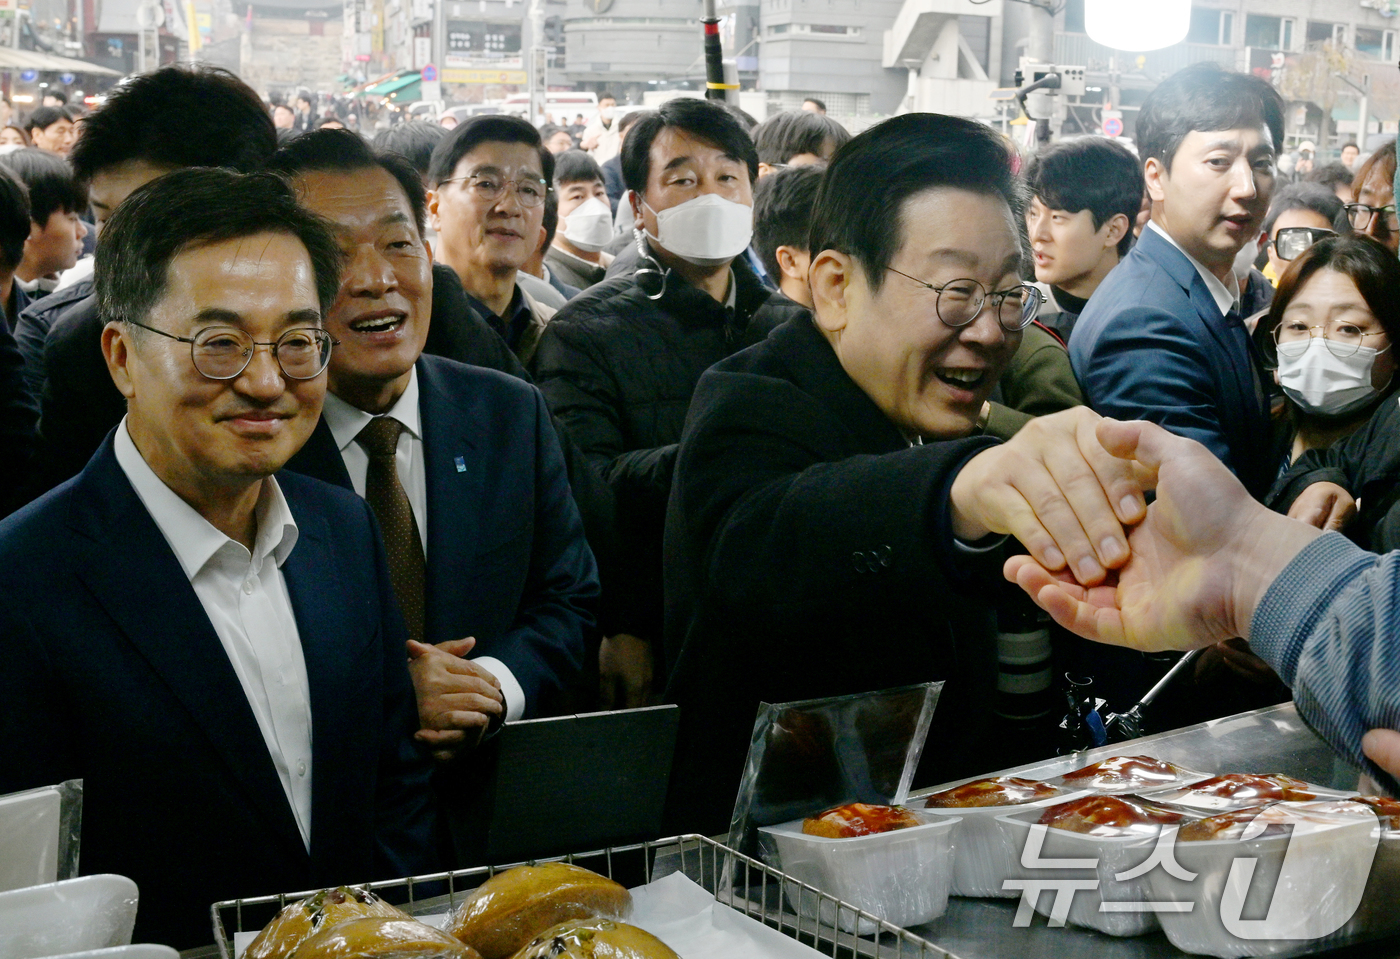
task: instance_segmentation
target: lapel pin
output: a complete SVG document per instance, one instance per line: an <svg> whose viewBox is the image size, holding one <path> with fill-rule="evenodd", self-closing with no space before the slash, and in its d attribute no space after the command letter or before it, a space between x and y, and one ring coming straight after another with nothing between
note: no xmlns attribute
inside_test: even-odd
<svg viewBox="0 0 1400 959"><path fill-rule="evenodd" d="M456 472L462 473L466 471L466 466L464 457L459 455L455 457Z"/></svg>

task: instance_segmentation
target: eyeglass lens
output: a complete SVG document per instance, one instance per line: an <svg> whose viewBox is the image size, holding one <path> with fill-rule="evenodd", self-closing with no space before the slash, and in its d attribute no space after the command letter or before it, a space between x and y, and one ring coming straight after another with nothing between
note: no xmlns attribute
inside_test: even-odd
<svg viewBox="0 0 1400 959"><path fill-rule="evenodd" d="M989 294L979 282L968 279L951 281L939 291L936 307L940 320L950 327L957 328L971 324L982 311L989 296L995 300L998 320L1003 327L1011 331L1019 331L1031 323L1037 314L1040 302L1039 291L1027 285L1021 285L1010 290Z"/></svg>
<svg viewBox="0 0 1400 959"><path fill-rule="evenodd" d="M1351 224L1355 229L1363 230L1370 226L1373 216L1381 216L1386 227L1392 231L1400 229L1400 217L1395 206L1375 207L1360 203L1347 205L1346 210Z"/></svg>
<svg viewBox="0 0 1400 959"><path fill-rule="evenodd" d="M1319 240L1333 234L1329 231L1305 227L1280 228L1275 238L1275 251L1280 259L1291 260L1299 256Z"/></svg>
<svg viewBox="0 0 1400 959"><path fill-rule="evenodd" d="M237 377L249 365L254 347L253 339L241 330L229 328L213 328L202 331L196 336L191 348L195 367L201 374L212 379L231 379ZM319 330L289 330L280 337L272 347L272 352L282 371L288 378L301 380L316 378L330 361L331 337L327 332Z"/></svg>
<svg viewBox="0 0 1400 959"><path fill-rule="evenodd" d="M1321 336L1328 350L1341 359L1355 354L1365 341L1367 334L1356 326L1345 325L1330 331L1320 326L1310 327L1300 321L1284 319L1274 330L1274 338L1279 355L1295 358L1302 355L1307 349L1313 335Z"/></svg>
<svg viewBox="0 0 1400 959"><path fill-rule="evenodd" d="M511 180L489 174L472 174L464 178L464 184L477 198L486 203L494 203L502 197L507 188L513 188L523 206L534 207L543 202L546 188L542 180L530 178Z"/></svg>

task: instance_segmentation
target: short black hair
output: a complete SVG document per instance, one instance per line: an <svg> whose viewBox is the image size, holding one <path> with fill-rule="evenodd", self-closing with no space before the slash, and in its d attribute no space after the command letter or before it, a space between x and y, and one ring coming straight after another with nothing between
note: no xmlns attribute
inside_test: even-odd
<svg viewBox="0 0 1400 959"><path fill-rule="evenodd" d="M776 255L778 246L788 246L807 251L812 213L819 187L826 168L825 164L812 164L787 168L760 179L754 189L753 226L753 244L770 278L776 283L781 274Z"/></svg>
<svg viewBox="0 0 1400 959"><path fill-rule="evenodd" d="M553 181L556 187L561 187L572 183L597 181L602 183L604 179L601 169L595 160L582 150L572 149L557 156Z"/></svg>
<svg viewBox="0 0 1400 959"><path fill-rule="evenodd" d="M377 134L371 143L377 152L391 152L407 158L423 179L427 177L433 150L448 134L448 130L440 125L421 120L409 120L395 125Z"/></svg>
<svg viewBox="0 0 1400 959"><path fill-rule="evenodd" d="M71 114L64 107L45 107L41 106L31 113L25 123L25 131L32 132L35 128L45 130L63 120L72 120Z"/></svg>
<svg viewBox="0 0 1400 959"><path fill-rule="evenodd" d="M47 90L44 95L46 96L50 96L59 101L60 105L65 106L68 104L69 100L68 96L64 91L58 90Z"/></svg>
<svg viewBox="0 0 1400 959"><path fill-rule="evenodd" d="M1279 94L1267 81L1253 75L1227 71L1212 60L1188 66L1169 77L1152 90L1144 100L1136 122L1137 145L1141 159L1157 158L1169 173L1173 159L1187 135L1195 131L1220 131L1268 126L1272 138L1272 145L1276 154L1282 151L1284 131L1284 104Z"/></svg>
<svg viewBox="0 0 1400 959"><path fill-rule="evenodd" d="M823 114L802 110L790 110L777 113L769 117L752 132L760 163L771 165L787 164L794 155L812 154L825 159L850 140L851 136L845 127Z"/></svg>
<svg viewBox="0 0 1400 959"><path fill-rule="evenodd" d="M304 244L312 264L320 309L324 317L337 297L343 257L326 222L299 206L289 185L278 176L266 173L240 174L217 168L192 168L172 172L135 190L107 220L96 255L95 289L103 321L143 322L167 291L171 261L188 249L266 233L290 234Z"/></svg>
<svg viewBox="0 0 1400 959"><path fill-rule="evenodd" d="M888 267L904 240L903 210L906 199L934 188L954 188L995 197L1007 203L1019 233L1024 230L1025 201L1022 185L1012 171L1012 155L1005 141L989 127L970 119L929 113L910 113L890 118L860 133L835 154L820 186L813 211L808 250L815 256L828 249L846 254L858 261L872 290L880 290Z"/></svg>
<svg viewBox="0 0 1400 959"><path fill-rule="evenodd" d="M732 158L748 167L751 184L758 179L758 156L752 139L737 119L724 107L713 101L687 97L679 97L666 102L655 112L640 119L623 144L621 164L624 182L628 189L644 193L649 175L651 146L661 131L668 127L674 127L719 149Z"/></svg>
<svg viewBox="0 0 1400 959"><path fill-rule="evenodd" d="M484 115L471 118L450 131L433 152L429 169L429 181L436 186L451 177L462 158L485 142L521 143L534 148L540 159L544 181L552 184L554 172L554 157L544 146L538 130L523 118L504 115Z"/></svg>
<svg viewBox="0 0 1400 959"><path fill-rule="evenodd" d="M1288 185L1274 194L1262 228L1266 235L1272 234L1275 223L1282 213L1292 210L1312 210L1331 222L1337 221L1343 211L1343 203L1332 190L1318 183L1304 182Z"/></svg>
<svg viewBox="0 0 1400 959"><path fill-rule="evenodd" d="M1358 149L1360 149L1357 141L1353 140L1345 143L1341 146L1339 151L1344 150L1348 147L1352 147Z"/></svg>
<svg viewBox="0 0 1400 959"><path fill-rule="evenodd" d="M1146 184L1139 161L1125 146L1104 137L1086 137L1055 144L1033 156L1023 173L1030 193L1051 209L1075 213L1086 209L1090 211L1096 232L1117 214L1126 215L1129 227L1118 245L1119 257L1125 256L1133 243L1132 226L1141 207Z"/></svg>
<svg viewBox="0 0 1400 959"><path fill-rule="evenodd" d="M805 103L810 102L817 106L822 113L826 113L827 109L826 105L822 100L815 97L805 97L803 101Z"/></svg>
<svg viewBox="0 0 1400 959"><path fill-rule="evenodd" d="M555 191L549 190L545 196L542 225L545 231L543 249L548 250L552 244L557 230L559 218L558 207L558 197Z"/></svg>
<svg viewBox="0 0 1400 959"><path fill-rule="evenodd" d="M70 167L62 158L36 148L24 148L0 157L0 164L10 169L25 185L28 191L31 217L36 224L46 225L53 212L80 213L86 210L88 203L87 192L77 182Z"/></svg>
<svg viewBox="0 0 1400 959"><path fill-rule="evenodd" d="M648 109L639 109L629 111L622 116L617 122L617 126L619 135L626 133L636 122L646 116L656 112Z"/></svg>
<svg viewBox="0 0 1400 959"><path fill-rule="evenodd" d="M69 159L79 180L87 182L99 171L133 160L169 167L224 167L246 173L260 168L277 149L276 133L266 108L256 93L230 72L217 67L173 65L132 78L113 91L105 103L85 119Z"/></svg>
<svg viewBox="0 0 1400 959"><path fill-rule="evenodd" d="M617 98L612 92L605 91L598 94L597 100L600 104L604 99L612 99L616 104Z"/></svg>
<svg viewBox="0 0 1400 959"><path fill-rule="evenodd" d="M380 168L392 175L405 193L421 237L426 225L426 192L419 173L406 158L396 153L374 151L357 133L344 129L322 129L305 134L290 141L274 155L267 165L268 170L289 179L305 171L327 171L350 172Z"/></svg>
<svg viewBox="0 0 1400 959"><path fill-rule="evenodd" d="M1353 180L1353 173L1347 166L1339 161L1335 161L1315 168L1304 177L1306 182L1319 184L1330 190L1335 190L1336 185L1344 185L1350 188Z"/></svg>
<svg viewBox="0 0 1400 959"><path fill-rule="evenodd" d="M23 259L25 243L31 233L31 221L30 204L26 187L12 171L0 167L0 266L13 273Z"/></svg>

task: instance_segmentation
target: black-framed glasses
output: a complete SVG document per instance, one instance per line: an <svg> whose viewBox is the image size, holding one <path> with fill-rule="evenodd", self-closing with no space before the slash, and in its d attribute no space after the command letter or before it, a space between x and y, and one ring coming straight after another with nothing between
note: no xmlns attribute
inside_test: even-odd
<svg viewBox="0 0 1400 959"><path fill-rule="evenodd" d="M1287 227L1277 230L1273 243L1276 255L1283 260L1292 260L1303 253L1314 244L1323 238L1336 235L1335 231L1329 229L1308 227Z"/></svg>
<svg viewBox="0 0 1400 959"><path fill-rule="evenodd" d="M256 346L267 346L285 377L296 380L308 380L317 377L328 366L332 347L338 343L326 330L317 328L296 328L285 331L275 342L265 343L256 341L244 331L228 327L212 327L201 330L193 338L175 335L133 320L128 320L132 325L190 345L192 361L196 370L206 378L223 381L237 378L249 365Z"/></svg>
<svg viewBox="0 0 1400 959"><path fill-rule="evenodd" d="M495 174L471 174L441 181L442 184L457 182L462 182L466 191L475 199L485 204L494 204L500 200L509 188L514 190L521 205L525 207L537 207L543 203L549 187L547 180L532 177L510 180Z"/></svg>
<svg viewBox="0 0 1400 959"><path fill-rule="evenodd" d="M1400 230L1400 215L1397 215L1397 208L1395 204L1391 204L1384 207L1375 207L1360 203L1345 204L1346 215L1353 228L1359 230L1365 230L1370 226L1374 217L1378 214L1384 215L1383 223L1391 231Z"/></svg>
<svg viewBox="0 0 1400 959"><path fill-rule="evenodd" d="M1364 332L1353 324L1343 324L1329 332L1324 325L1309 326L1298 320L1292 321L1284 319L1274 328L1273 337L1278 355L1293 358L1299 357L1305 352L1314 336L1320 336L1329 352L1340 359L1354 355L1364 344L1367 337L1385 337L1386 332ZM1391 347L1387 344L1377 352L1383 352Z"/></svg>
<svg viewBox="0 0 1400 959"><path fill-rule="evenodd" d="M1005 290L988 292L980 282L972 279L955 279L938 287L891 267L886 268L936 293L935 309L940 321L950 328L959 329L972 323L981 314L988 300L993 301L999 324L1008 332L1020 332L1033 323L1044 297L1037 288L1029 284L1021 284Z"/></svg>

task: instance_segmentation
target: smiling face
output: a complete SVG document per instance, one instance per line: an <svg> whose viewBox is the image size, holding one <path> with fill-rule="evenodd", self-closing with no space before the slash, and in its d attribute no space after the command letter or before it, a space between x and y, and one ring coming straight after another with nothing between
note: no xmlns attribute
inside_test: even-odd
<svg viewBox="0 0 1400 959"><path fill-rule="evenodd" d="M427 337L431 315L432 285L431 258L415 224L410 203L398 181L386 170L378 167L352 171L302 171L293 185L302 206L330 221L346 260L338 295L326 318L326 327L339 342L331 354L330 389L344 400L375 414L389 408L402 392Z"/></svg>
<svg viewBox="0 0 1400 959"><path fill-rule="evenodd" d="M1269 130L1262 125L1256 129L1188 133L1174 155L1170 172L1159 158L1148 158L1143 171L1153 206L1152 218L1189 254L1223 279L1243 244L1258 238L1271 199L1275 178L1273 145Z"/></svg>
<svg viewBox="0 0 1400 959"><path fill-rule="evenodd" d="M537 148L523 143L485 142L463 156L454 169L450 182L441 183L430 197L429 210L438 233L441 257L461 273L477 270L496 276L514 273L532 256L539 244L544 214L543 203L530 208L521 204L517 191L508 187L494 203L480 200L472 186L471 175L488 176L497 181L542 180L543 168Z"/></svg>
<svg viewBox="0 0 1400 959"><path fill-rule="evenodd" d="M873 291L862 267L846 255L824 250L814 260L811 275L817 319L847 373L890 419L907 434L937 439L967 435L973 428L981 408L1020 343L1021 333L1006 333L990 306L960 330L947 327L936 312L937 293L915 281L888 270L879 291ZM1010 208L1001 198L952 188L937 188L914 195L903 203L900 219L901 244L889 266L936 287L958 279L974 279L988 291L1002 291L1020 284L1017 231Z"/></svg>
<svg viewBox="0 0 1400 959"><path fill-rule="evenodd" d="M103 345L115 381L128 400L128 430L145 459L159 477L190 502L210 498L219 490L240 490L280 469L307 440L320 414L326 383L324 374L310 380L286 379L267 347L257 346L247 368L233 380L220 381L204 378L193 366L189 345L114 321L104 330ZM166 333L189 338L207 327L236 327L260 343L274 342L285 330L321 325L314 273L306 248L293 236L273 232L189 249L177 255L168 266L166 293L142 322Z"/></svg>

